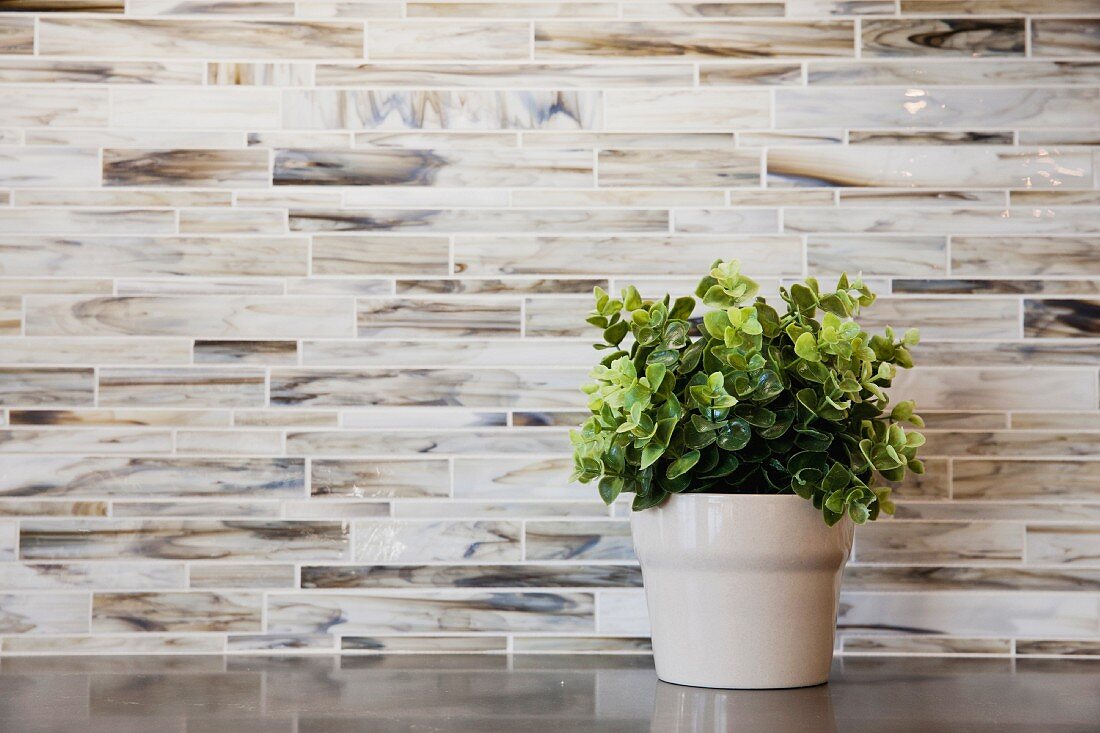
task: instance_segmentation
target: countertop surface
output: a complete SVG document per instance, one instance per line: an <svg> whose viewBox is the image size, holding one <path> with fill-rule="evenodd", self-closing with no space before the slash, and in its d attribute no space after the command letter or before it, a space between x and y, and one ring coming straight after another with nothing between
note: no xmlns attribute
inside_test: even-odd
<svg viewBox="0 0 1100 733"><path fill-rule="evenodd" d="M0 660L0 731L78 733L333 733L411 731L512 731L535 732L732 731L736 733L815 733L819 731L952 731L1020 731L1037 732L1100 731L1100 660L848 657L836 660L829 685L786 691L713 691L659 683L648 656L409 656L215 657L13 657Z"/></svg>

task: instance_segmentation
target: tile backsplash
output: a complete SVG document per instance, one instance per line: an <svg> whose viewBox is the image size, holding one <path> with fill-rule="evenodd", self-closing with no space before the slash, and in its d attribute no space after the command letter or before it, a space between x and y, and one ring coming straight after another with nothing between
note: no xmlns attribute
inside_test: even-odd
<svg viewBox="0 0 1100 733"><path fill-rule="evenodd" d="M730 0L722 2L379 0L0 0L0 652L11 654L315 651L646 651L647 622L624 506L604 507L591 487L570 486L567 429L582 418L580 384L593 358L583 320L592 288L636 283L646 296L688 290L712 259L738 257L772 294L783 279L861 270L883 294L866 324L923 329L917 368L899 379L928 415L928 473L898 488L898 517L859 530L839 616L844 653L1095 654L1100 633L1100 4L1095 0Z"/></svg>

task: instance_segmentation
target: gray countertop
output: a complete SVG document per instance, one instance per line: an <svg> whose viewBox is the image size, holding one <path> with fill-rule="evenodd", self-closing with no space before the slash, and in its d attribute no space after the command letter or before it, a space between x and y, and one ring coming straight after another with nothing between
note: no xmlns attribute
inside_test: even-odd
<svg viewBox="0 0 1100 733"><path fill-rule="evenodd" d="M659 683L648 656L407 656L216 657L13 657L0 660L0 731L45 733L343 733L407 731L511 731L536 732L731 731L738 733L815 733L819 731L952 731L1016 731L1041 732L1100 731L1100 660L956 658L837 658L830 685L786 691L712 691Z"/></svg>

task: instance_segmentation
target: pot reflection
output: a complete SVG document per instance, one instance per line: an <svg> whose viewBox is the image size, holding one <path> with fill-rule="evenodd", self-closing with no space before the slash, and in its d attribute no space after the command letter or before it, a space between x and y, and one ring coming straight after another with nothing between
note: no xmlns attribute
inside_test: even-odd
<svg viewBox="0 0 1100 733"><path fill-rule="evenodd" d="M783 690L728 690L688 687L657 681L650 733L835 733L837 728L829 685Z"/></svg>

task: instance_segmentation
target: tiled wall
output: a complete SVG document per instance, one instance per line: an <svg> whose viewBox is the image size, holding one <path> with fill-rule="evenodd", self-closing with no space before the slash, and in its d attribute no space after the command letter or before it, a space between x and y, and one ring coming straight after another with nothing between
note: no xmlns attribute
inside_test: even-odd
<svg viewBox="0 0 1100 733"><path fill-rule="evenodd" d="M1100 186L1100 1L1080 0L733 0L729 2L321 0L0 0L0 649L5 653L308 650L645 650L644 606L622 506L609 512L589 487L568 486L567 427L580 420L578 385L592 359L582 321L592 287L638 283L646 294L688 289L713 258L736 257L773 292L781 278L862 269L884 294L867 323L923 328L918 367L901 380L929 417L928 474L901 489L898 519L860 529L840 615L845 652L1100 653Z"/></svg>

